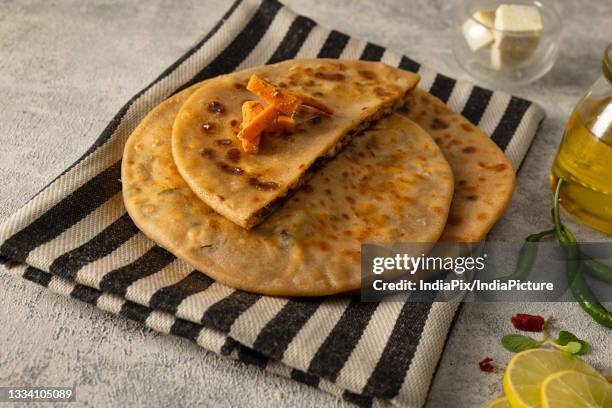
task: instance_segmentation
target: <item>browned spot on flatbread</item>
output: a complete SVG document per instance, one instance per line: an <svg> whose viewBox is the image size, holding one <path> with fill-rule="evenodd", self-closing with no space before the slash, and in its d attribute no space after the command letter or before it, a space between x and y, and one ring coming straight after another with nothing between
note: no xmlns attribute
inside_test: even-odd
<svg viewBox="0 0 612 408"><path fill-rule="evenodd" d="M443 120L438 118L434 118L432 121L431 125L430 125L432 129L438 130L441 129L447 129L449 126L449 124Z"/></svg>
<svg viewBox="0 0 612 408"><path fill-rule="evenodd" d="M317 78L330 81L342 81L345 79L345 75L340 73L331 73L321 72L317 72L313 75Z"/></svg>
<svg viewBox="0 0 612 408"><path fill-rule="evenodd" d="M226 109L225 109L224 105L217 101L212 101L207 105L207 109L208 111L217 115L221 115L225 113Z"/></svg>
<svg viewBox="0 0 612 408"><path fill-rule="evenodd" d="M232 141L229 139L219 139L215 141L216 144L222 146L228 146L232 144Z"/></svg>
<svg viewBox="0 0 612 408"><path fill-rule="evenodd" d="M360 76L368 80L372 80L377 78L376 74L374 72L367 70L359 70L358 73Z"/></svg>
<svg viewBox="0 0 612 408"><path fill-rule="evenodd" d="M269 181L262 181L255 177L251 177L250 179L249 177L249 184L259 190L266 191L275 190L279 188L279 186L277 183Z"/></svg>
<svg viewBox="0 0 612 408"><path fill-rule="evenodd" d="M225 163L217 163L217 165L220 169L229 174L236 175L241 175L245 172L244 171L243 169L239 167L231 166Z"/></svg>
<svg viewBox="0 0 612 408"><path fill-rule="evenodd" d="M471 132L475 130L474 126L469 123L465 122L461 124L462 129L468 132Z"/></svg>
<svg viewBox="0 0 612 408"><path fill-rule="evenodd" d="M477 150L477 148L473 146L468 146L462 149L463 154L464 153L469 154L475 153Z"/></svg>
<svg viewBox="0 0 612 408"><path fill-rule="evenodd" d="M374 92L377 96L384 97L392 95L393 94L386 89L382 87L376 87L375 89L374 87Z"/></svg>
<svg viewBox="0 0 612 408"><path fill-rule="evenodd" d="M237 163L240 161L240 157L241 155L240 150L236 148L232 148L227 152L226 156L229 161L233 163Z"/></svg>
<svg viewBox="0 0 612 408"><path fill-rule="evenodd" d="M216 153L213 149L209 148L203 148L202 150L201 148L200 154L204 157L211 159L213 159L216 157Z"/></svg>
<svg viewBox="0 0 612 408"><path fill-rule="evenodd" d="M508 168L507 164L503 163L500 163L495 166L495 171L500 172L506 170Z"/></svg>
<svg viewBox="0 0 612 408"><path fill-rule="evenodd" d="M508 165L505 163L501 163L490 165L488 165L482 162L478 162L478 165L483 168L490 170L496 171L497 172L501 172L507 169Z"/></svg>

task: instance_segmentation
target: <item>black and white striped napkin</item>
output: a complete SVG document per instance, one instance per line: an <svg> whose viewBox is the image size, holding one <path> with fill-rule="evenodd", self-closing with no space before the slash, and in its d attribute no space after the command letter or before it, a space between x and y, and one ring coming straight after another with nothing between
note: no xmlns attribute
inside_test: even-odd
<svg viewBox="0 0 612 408"><path fill-rule="evenodd" d="M273 372L319 388L363 406L390 403L417 408L423 404L457 306L449 303L420 302L363 303L347 296L301 299L274 298L233 290L194 270L146 238L132 223L121 202L120 161L126 139L148 111L170 95L194 83L232 71L291 58L319 57L376 60L421 74L421 85L488 133L504 151L517 169L544 115L541 108L524 99L489 90L439 74L405 56L317 25L312 19L297 15L274 0L238 0L211 32L130 101L118 113L85 155L0 226L0 257L10 271L59 293L81 300L108 311L142 322L155 330L192 339L206 349L259 366Z"/></svg>

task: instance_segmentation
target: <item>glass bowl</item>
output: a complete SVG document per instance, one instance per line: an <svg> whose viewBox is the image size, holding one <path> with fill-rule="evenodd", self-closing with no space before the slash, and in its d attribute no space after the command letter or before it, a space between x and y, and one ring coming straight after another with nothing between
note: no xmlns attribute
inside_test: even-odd
<svg viewBox="0 0 612 408"><path fill-rule="evenodd" d="M457 4L453 14L455 18L454 25L456 30L452 38L452 50L460 66L471 76L477 80L496 86L509 87L528 84L540 78L550 70L557 59L560 41L562 24L559 16L552 6L540 1L518 0L497 1L485 0L468 0ZM493 22L495 18L494 11L501 5L519 5L536 7L541 19L541 29L533 31L513 31L496 29ZM482 14L475 15L478 11L486 11Z"/></svg>

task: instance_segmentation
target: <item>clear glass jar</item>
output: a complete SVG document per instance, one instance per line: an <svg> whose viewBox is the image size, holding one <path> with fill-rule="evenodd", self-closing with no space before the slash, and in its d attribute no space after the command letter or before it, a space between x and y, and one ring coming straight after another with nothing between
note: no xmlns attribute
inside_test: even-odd
<svg viewBox="0 0 612 408"><path fill-rule="evenodd" d="M481 82L496 88L504 87L509 88L519 85L524 85L540 78L552 68L557 58L561 37L562 22L551 1L539 0L467 0L458 2L453 10L455 30L452 40L451 48L458 63L470 76ZM537 31L516 31L495 29L495 11L501 6L517 6L527 6L536 9L541 19L542 29Z"/></svg>
<svg viewBox="0 0 612 408"><path fill-rule="evenodd" d="M604 53L602 60L602 74L578 103L571 115L551 171L551 182L554 188L560 176L564 179L561 192L561 204L567 211L586 224L593 228L612 235L612 44L610 44Z"/></svg>

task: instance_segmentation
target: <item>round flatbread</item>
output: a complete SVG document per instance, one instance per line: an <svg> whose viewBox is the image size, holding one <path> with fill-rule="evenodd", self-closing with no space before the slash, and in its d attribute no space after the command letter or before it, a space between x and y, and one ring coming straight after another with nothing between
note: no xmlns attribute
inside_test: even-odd
<svg viewBox="0 0 612 408"><path fill-rule="evenodd" d="M182 176L197 196L218 213L244 228L252 228L279 206L291 190L298 188L319 160L332 158L360 130L368 126L371 122L401 105L407 93L415 87L419 77L412 73L392 68L380 62L360 61L344 61L328 59L288 60L276 64L261 66L217 77L207 81L184 103L174 123L172 148L175 162ZM241 109L245 101L254 100L268 106L267 102L245 88L252 74L279 87L274 92L303 95L321 102L334 112L329 115L315 109L303 109L295 118L295 132L282 137L262 136L257 155L245 153L237 136L241 129L242 117Z"/></svg>
<svg viewBox="0 0 612 408"><path fill-rule="evenodd" d="M360 246L362 242L436 242L444 228L453 192L453 177L450 167L433 141L418 125L395 114L382 120L358 137L333 160L317 171L309 181L262 223L248 231L219 215L197 198L180 175L173 161L171 150L171 127L181 104L196 89L190 88L172 97L153 110L131 135L125 147L122 168L123 196L127 210L137 226L150 238L200 271L227 285L247 291L270 295L295 296L317 296L346 292L360 287Z"/></svg>
<svg viewBox="0 0 612 408"><path fill-rule="evenodd" d="M515 185L515 172L501 149L484 133L462 116L448 108L441 100L420 89L415 89L408 97L405 109L400 110L400 114L414 121L433 137L450 165L455 177L455 192L446 227L440 239L445 242L475 242L483 240L494 224L501 216L510 202Z"/></svg>

